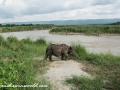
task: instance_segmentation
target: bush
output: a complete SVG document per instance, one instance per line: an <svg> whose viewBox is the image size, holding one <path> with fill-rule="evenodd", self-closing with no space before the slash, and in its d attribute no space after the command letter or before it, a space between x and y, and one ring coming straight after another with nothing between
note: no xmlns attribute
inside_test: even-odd
<svg viewBox="0 0 120 90"><path fill-rule="evenodd" d="M38 38L35 42L35 44L40 44L45 45L46 43L45 39L41 38L39 40Z"/></svg>
<svg viewBox="0 0 120 90"><path fill-rule="evenodd" d="M35 87L25 88L11 88L1 87L0 90L24 90L22 89L29 90L50 90L49 83L47 81L40 79L38 80L40 81L35 80L36 71L38 71L38 68L45 68L45 66L43 66L41 62L39 62L36 60L33 59L37 56L43 55L47 46L48 45L35 45L34 42L29 39L25 40L25 44L24 42L19 40L15 37L9 37L6 39L4 40L1 36L0 38L1 42L7 42L7 44L5 45L1 44L0 51L0 85L11 85L9 84L16 85L33 85L34 83L38 83L40 85L48 85L48 88ZM15 49L15 47L18 47L18 49ZM42 67L38 64L40 63L42 66ZM39 73L42 74L42 72ZM40 67L35 67L38 66Z"/></svg>
<svg viewBox="0 0 120 90"><path fill-rule="evenodd" d="M25 38L27 39L22 39L21 42L25 44L32 44L34 42L29 38Z"/></svg>
<svg viewBox="0 0 120 90"><path fill-rule="evenodd" d="M86 59L87 53L88 55L87 51L84 46L83 46L79 44L73 44L72 46L75 51L76 52L78 57L80 57L78 58L83 60Z"/></svg>
<svg viewBox="0 0 120 90"><path fill-rule="evenodd" d="M108 81L105 86L106 89L115 90L113 89L118 90L120 89L119 85L120 81L120 76L119 78L120 72L120 56L115 56L108 52L109 53L101 53L99 54L87 52L85 48L82 46L78 44L79 45L73 45L73 47L77 53L79 58L78 60L82 60L81 59L85 61L90 64L92 64L99 68L97 72L95 71L98 76L100 76L106 80L108 80ZM93 70L92 72L94 72Z"/></svg>

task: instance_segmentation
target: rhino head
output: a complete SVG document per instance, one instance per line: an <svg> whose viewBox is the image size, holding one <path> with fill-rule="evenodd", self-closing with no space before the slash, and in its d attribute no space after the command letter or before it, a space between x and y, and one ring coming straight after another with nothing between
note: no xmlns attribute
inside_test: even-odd
<svg viewBox="0 0 120 90"><path fill-rule="evenodd" d="M73 49L70 45L68 53L72 55L72 56L76 56L77 54Z"/></svg>

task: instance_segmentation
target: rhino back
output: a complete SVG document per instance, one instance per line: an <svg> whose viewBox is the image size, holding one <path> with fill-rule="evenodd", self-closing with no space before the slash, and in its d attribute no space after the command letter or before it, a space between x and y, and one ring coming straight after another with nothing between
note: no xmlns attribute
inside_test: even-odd
<svg viewBox="0 0 120 90"><path fill-rule="evenodd" d="M61 56L62 52L62 46L60 45L53 44L52 43L51 48L53 55L57 56Z"/></svg>
<svg viewBox="0 0 120 90"><path fill-rule="evenodd" d="M66 54L67 54L69 50L69 46L65 44L61 44L63 47L63 53Z"/></svg>

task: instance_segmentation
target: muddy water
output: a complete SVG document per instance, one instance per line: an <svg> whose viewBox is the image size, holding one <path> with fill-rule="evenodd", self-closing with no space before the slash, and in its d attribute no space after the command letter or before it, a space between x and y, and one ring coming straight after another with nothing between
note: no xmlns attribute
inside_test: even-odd
<svg viewBox="0 0 120 90"><path fill-rule="evenodd" d="M9 36L15 36L19 39L30 38L33 40L35 40L42 37L43 38L45 38L48 42L57 43L65 43L70 45L72 43L79 43L85 46L87 49L88 50L91 52L99 53L102 52L107 53L105 52L110 52L116 55L120 55L120 35L115 36L114 34L113 36L107 35L103 35L98 37L96 36L77 35L57 35L49 34L49 30L38 30L34 31L30 31L16 32L2 33L2 37L3 35L6 39Z"/></svg>

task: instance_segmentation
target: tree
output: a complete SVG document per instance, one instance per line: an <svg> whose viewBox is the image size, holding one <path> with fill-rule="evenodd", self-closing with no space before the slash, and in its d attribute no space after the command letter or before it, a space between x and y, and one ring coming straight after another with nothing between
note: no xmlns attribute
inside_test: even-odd
<svg viewBox="0 0 120 90"><path fill-rule="evenodd" d="M2 24L0 24L0 27L2 27Z"/></svg>

